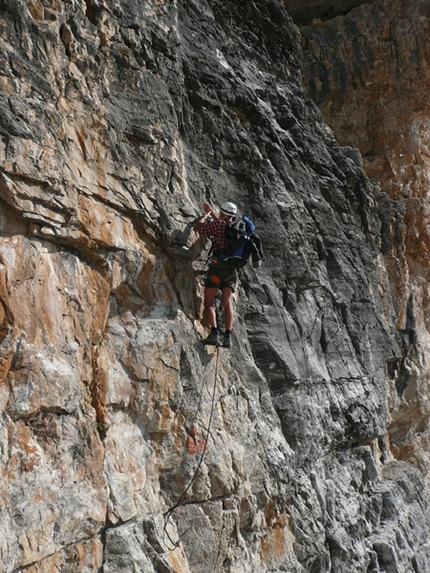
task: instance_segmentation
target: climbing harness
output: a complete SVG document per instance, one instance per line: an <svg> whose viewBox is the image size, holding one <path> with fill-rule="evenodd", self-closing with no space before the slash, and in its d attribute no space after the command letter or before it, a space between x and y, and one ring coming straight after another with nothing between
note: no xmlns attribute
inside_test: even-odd
<svg viewBox="0 0 430 573"><path fill-rule="evenodd" d="M188 531L188 529L179 537L178 541L174 541L167 530L168 523L170 518L176 509L181 506L187 493L195 480L202 465L207 447L208 440L210 433L212 422L215 406L215 400L218 374L219 356L219 347L217 347L213 393L212 394L210 414L208 424L200 458L196 469L191 479L186 487L179 497L175 504L167 510L164 514L165 521L163 529L165 537L167 537L171 547L165 544L168 550L173 551L179 546L182 538ZM201 395L198 402L200 407L200 401Z"/></svg>

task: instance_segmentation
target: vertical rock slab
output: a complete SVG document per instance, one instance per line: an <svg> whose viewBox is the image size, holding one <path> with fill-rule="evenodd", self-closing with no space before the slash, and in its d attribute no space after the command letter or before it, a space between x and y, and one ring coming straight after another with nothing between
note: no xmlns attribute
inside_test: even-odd
<svg viewBox="0 0 430 573"><path fill-rule="evenodd" d="M250 573L273 571L398 571L425 566L429 562L427 497L418 471L408 464L393 464L386 447L387 385L397 383L393 367L402 355L380 243L382 234L373 185L365 176L358 153L341 148L301 86L299 33L279 0L236 4L206 0L40 2L3 2L0 60L0 234L1 453L2 491L0 548L3 571L121 571L206 573L210 570ZM241 273L234 299L236 318L233 350L203 348L201 338L207 329L202 314L206 245L191 230L205 198L217 205L228 198L255 221L266 247L265 265L258 273L249 266Z"/></svg>
<svg viewBox="0 0 430 573"><path fill-rule="evenodd" d="M391 362L392 379L390 404L392 419L389 427L393 453L400 459L410 461L424 473L428 474L428 457L427 446L429 413L427 406L429 328L427 322L428 238L428 162L427 137L429 112L427 98L429 78L428 12L423 4L398 1L388 4L381 2L363 5L338 18L310 22L302 29L304 53L304 79L310 95L318 104L325 118L343 145L359 149L363 156L363 164L367 174L379 181L382 192L377 195L382 223L382 249L389 276L391 293L396 314L396 326L402 337L402 354L400 360Z"/></svg>
<svg viewBox="0 0 430 573"><path fill-rule="evenodd" d="M44 560L64 547L73 545L79 540L91 538L99 532L105 519L106 503L106 479L102 472L104 454L97 427L97 420L91 405L90 389L92 382L91 349L103 332L105 317L103 311L98 312L96 301L106 299L108 292L106 281L100 273L71 254L49 243L45 243L20 235L3 236L0 250L4 268L4 283L6 295L2 299L8 317L7 332L1 343L4 368L2 382L2 488L3 494L2 529L5 533L2 554L5 571ZM7 513L6 508L14 509L12 514Z"/></svg>

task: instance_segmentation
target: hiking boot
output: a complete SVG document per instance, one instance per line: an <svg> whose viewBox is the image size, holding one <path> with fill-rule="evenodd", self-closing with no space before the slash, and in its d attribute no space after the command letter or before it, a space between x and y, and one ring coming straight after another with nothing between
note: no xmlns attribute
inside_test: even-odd
<svg viewBox="0 0 430 573"><path fill-rule="evenodd" d="M232 346L232 338L231 333L228 333L224 335L223 344L223 348L228 348L229 350Z"/></svg>
<svg viewBox="0 0 430 573"><path fill-rule="evenodd" d="M211 331L211 332L207 338L203 340L203 344L205 345L209 345L218 346L219 342L219 332L217 331Z"/></svg>

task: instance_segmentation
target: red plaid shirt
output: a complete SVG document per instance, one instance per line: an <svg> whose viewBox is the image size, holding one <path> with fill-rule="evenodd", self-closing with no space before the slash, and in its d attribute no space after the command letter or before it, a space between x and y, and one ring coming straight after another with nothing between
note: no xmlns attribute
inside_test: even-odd
<svg viewBox="0 0 430 573"><path fill-rule="evenodd" d="M209 237L213 242L213 249L215 254L222 251L226 249L228 245L228 241L225 237L225 232L227 225L227 221L223 219L216 220L207 222L202 222L198 223L197 228L197 232L202 235Z"/></svg>

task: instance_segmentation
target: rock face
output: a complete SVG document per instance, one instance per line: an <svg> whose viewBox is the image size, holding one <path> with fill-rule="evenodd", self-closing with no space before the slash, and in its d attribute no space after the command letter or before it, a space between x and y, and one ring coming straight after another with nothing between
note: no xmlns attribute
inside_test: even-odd
<svg viewBox="0 0 430 573"><path fill-rule="evenodd" d="M376 194L382 223L381 247L387 268L396 317L396 327L402 337L402 359L397 368L395 388L391 394L389 433L397 457L415 465L427 476L429 469L428 443L429 435L429 393L428 388L430 335L428 290L430 237L428 228L429 206L429 164L428 142L430 67L429 17L427 4L420 2L378 2L352 9L346 16L324 22L316 20L302 31L304 51L304 77L310 95L319 105L325 118L342 144L358 148L362 154L365 172L379 182L383 193Z"/></svg>
<svg viewBox="0 0 430 573"><path fill-rule="evenodd" d="M393 446L387 433L394 400L402 400L405 336L413 343L415 308L408 307L406 327L398 329L399 282L390 282L385 253L404 244L389 242L395 218L378 210L382 195L365 174L359 153L349 145L341 147L300 85L300 34L279 0L233 3L216 0L134 0L1 1L0 190L1 440L0 572L206 573L220 571L234 573L425 572L430 570L429 501L423 474ZM235 298L236 318L233 351L203 348L200 338L207 332L202 303L207 244L191 230L205 198L215 205L230 199L255 221L266 248L264 266L256 271L250 266L241 271Z"/></svg>

